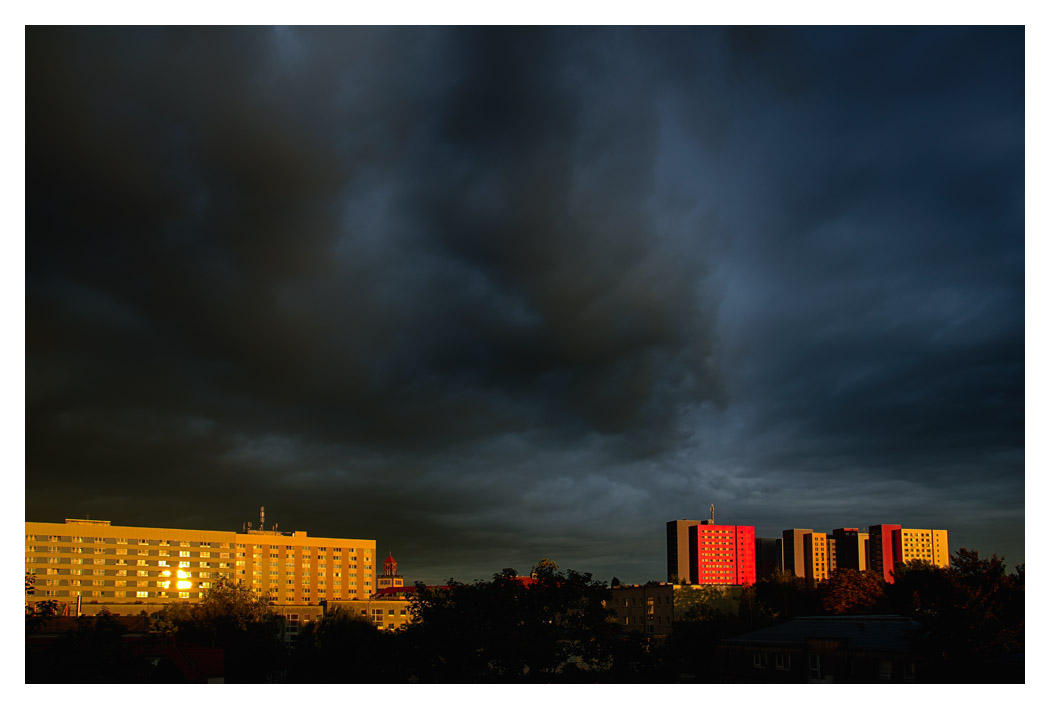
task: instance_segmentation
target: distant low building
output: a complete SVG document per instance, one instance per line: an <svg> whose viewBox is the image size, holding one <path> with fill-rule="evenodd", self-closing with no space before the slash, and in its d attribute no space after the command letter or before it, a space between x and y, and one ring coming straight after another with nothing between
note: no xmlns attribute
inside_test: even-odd
<svg viewBox="0 0 1050 709"><path fill-rule="evenodd" d="M616 586L611 588L611 599L607 604L614 612L617 623L628 632L640 633L653 638L661 638L670 634L674 620L674 590L682 586L674 584L663 583L659 584Z"/></svg>
<svg viewBox="0 0 1050 709"><path fill-rule="evenodd" d="M412 616L410 610L410 602L407 598L383 597L375 597L371 599L351 601L336 601L326 605L326 613L338 608L344 608L357 615L368 620L378 628L384 630L395 630L412 622Z"/></svg>
<svg viewBox="0 0 1050 709"><path fill-rule="evenodd" d="M920 625L914 620L900 616L815 616L797 618L785 623L746 633L724 640L717 646L717 658L721 682L733 683L892 683L921 681L922 660L915 643L920 639Z"/></svg>
<svg viewBox="0 0 1050 709"><path fill-rule="evenodd" d="M734 585L717 586L662 583L651 583L643 585L618 585L610 588L611 598L606 607L614 611L616 621L626 632L639 633L654 639L661 639L670 634L674 623L702 619L712 612L731 616L737 614L743 587Z"/></svg>

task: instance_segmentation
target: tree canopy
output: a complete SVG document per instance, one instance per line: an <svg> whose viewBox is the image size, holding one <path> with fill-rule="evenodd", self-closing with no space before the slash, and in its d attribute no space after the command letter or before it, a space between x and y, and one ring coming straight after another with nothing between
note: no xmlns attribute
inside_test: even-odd
<svg viewBox="0 0 1050 709"><path fill-rule="evenodd" d="M604 584L576 571L559 572L555 563L545 559L533 568L533 577L524 581L505 572L494 575L493 580L462 584L451 580L445 589L418 586L411 609L416 622L404 631L419 663L419 678L423 681L517 681L550 679L554 673L578 662L588 667L602 666L610 660L610 649L616 629L604 604L610 595Z"/></svg>
<svg viewBox="0 0 1050 709"><path fill-rule="evenodd" d="M281 665L285 651L282 637L283 621L274 611L269 599L261 597L245 584L227 579L220 579L213 588L207 589L199 603L171 603L153 615L151 630L204 646L225 649L226 678L233 682L241 681L254 682L265 681L273 668Z"/></svg>

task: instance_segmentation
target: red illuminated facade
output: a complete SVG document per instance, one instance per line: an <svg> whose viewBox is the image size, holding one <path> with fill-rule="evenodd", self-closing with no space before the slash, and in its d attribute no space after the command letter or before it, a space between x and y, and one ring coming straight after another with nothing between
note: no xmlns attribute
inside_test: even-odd
<svg viewBox="0 0 1050 709"><path fill-rule="evenodd" d="M755 528L751 526L719 525L702 523L689 528L690 558L690 583L695 584L728 585L750 585L756 581L755 547Z"/></svg>
<svg viewBox="0 0 1050 709"><path fill-rule="evenodd" d="M901 525L893 524L881 524L869 526L869 568L881 575L886 583L893 583L893 571L895 564L895 559L893 543L894 534L900 535Z"/></svg>

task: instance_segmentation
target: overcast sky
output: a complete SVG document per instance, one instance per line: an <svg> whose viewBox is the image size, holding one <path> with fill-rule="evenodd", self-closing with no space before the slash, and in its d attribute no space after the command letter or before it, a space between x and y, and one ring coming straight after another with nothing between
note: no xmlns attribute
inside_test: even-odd
<svg viewBox="0 0 1050 709"><path fill-rule="evenodd" d="M955 27L834 29L26 29L26 520L90 516L117 524L237 530L265 504L267 522L313 535L376 538L380 554L394 552L408 581L487 578L508 565L524 573L543 556L608 581L665 578L664 522L705 516L713 502L718 523L755 525L760 537L786 529L897 524L949 530L950 543L1024 562L1024 29Z"/></svg>

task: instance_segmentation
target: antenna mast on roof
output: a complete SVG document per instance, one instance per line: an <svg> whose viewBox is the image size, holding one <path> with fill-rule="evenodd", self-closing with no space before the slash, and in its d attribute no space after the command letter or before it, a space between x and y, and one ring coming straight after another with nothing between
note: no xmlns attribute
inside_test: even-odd
<svg viewBox="0 0 1050 709"><path fill-rule="evenodd" d="M715 507L713 503L710 506L710 519L709 523L712 525L716 524L715 523Z"/></svg>
<svg viewBox="0 0 1050 709"><path fill-rule="evenodd" d="M260 515L259 530L262 531L264 530L265 510L264 506L260 506Z"/></svg>

